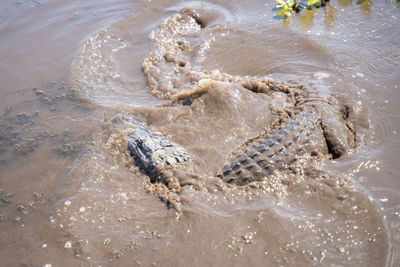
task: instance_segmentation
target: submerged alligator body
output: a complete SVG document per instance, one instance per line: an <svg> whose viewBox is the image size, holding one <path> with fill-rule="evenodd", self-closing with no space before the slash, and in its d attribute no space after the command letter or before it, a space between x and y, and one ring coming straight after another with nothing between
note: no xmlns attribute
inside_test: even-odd
<svg viewBox="0 0 400 267"><path fill-rule="evenodd" d="M231 154L228 158L228 163L225 165L217 176L226 182L238 185L244 185L254 181L260 181L264 178L273 174L277 171L286 169L300 157L308 154L315 157L319 157L327 155L333 158L340 157L343 153L349 149L347 139L344 133L345 125L339 122L329 123L322 121L316 110L311 110L300 113L294 116L274 130L267 134L258 137L246 143Z"/></svg>
<svg viewBox="0 0 400 267"><path fill-rule="evenodd" d="M341 135L344 125L338 123L333 126L340 126L335 129L329 128L320 118L317 111L313 109L295 115L277 128L270 132L252 139L233 151L227 159L227 163L216 176L225 182L242 186L255 181L260 181L277 172L286 169L301 156L309 155L318 157L328 155L339 157L348 149L346 140L342 139ZM182 147L158 133L153 132L141 126L128 140L128 150L135 160L137 167L151 178L152 182L163 181L162 170L187 161L191 159L190 154ZM332 140L340 140L334 144Z"/></svg>
<svg viewBox="0 0 400 267"><path fill-rule="evenodd" d="M270 133L259 137L245 144L235 151L229 157L228 162L217 176L226 182L238 185L244 185L254 181L260 181L264 178L274 174L276 171L286 169L291 164L300 156L307 154L316 155L314 156L328 154L328 149L319 120L315 116L315 111L311 110L295 116Z"/></svg>

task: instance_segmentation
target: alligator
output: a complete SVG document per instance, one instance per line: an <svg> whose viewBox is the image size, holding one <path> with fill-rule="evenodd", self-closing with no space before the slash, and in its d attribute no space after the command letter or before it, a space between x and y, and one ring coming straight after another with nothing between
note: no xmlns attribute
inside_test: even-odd
<svg viewBox="0 0 400 267"><path fill-rule="evenodd" d="M259 181L281 170L285 170L300 157L305 156L322 157L326 156L336 160L352 147L346 132L346 126L338 121L327 123L320 119L315 108L296 114L271 132L258 136L247 141L232 152L226 159L227 163L216 176L225 182L242 186L255 181ZM157 132L153 132L142 126L135 131L128 139L128 150L131 156L135 159L136 165L142 172L149 176L152 182L166 181L162 176L162 169L173 167L181 163L190 161L191 155L186 149Z"/></svg>
<svg viewBox="0 0 400 267"><path fill-rule="evenodd" d="M239 85L257 94L264 94L272 98L276 96L275 91L283 95L288 106L292 107L290 111L283 109L275 112L282 114L282 123L265 133L248 140L232 152L226 159L226 164L214 175L227 183L242 186L255 181L259 181L275 173L289 168L292 163L302 156L338 158L354 146L355 134L348 120L350 108L346 107L338 109L323 99L319 102L308 96L305 90L292 90L281 82L271 79L234 76L216 71L198 70L194 68L190 62L193 52L190 40L191 36L201 37L207 24L196 11L185 9L166 19L160 26L160 30L152 34L152 50L144 60L142 67L148 82L150 92L159 97L174 100L176 104L190 105L196 98L206 93L213 81L223 83ZM161 135L143 127L139 127L128 139L128 149L137 166L141 171L149 176L152 182L165 182L162 176L163 169L168 168L178 167L183 162L190 162L191 155L181 146Z"/></svg>

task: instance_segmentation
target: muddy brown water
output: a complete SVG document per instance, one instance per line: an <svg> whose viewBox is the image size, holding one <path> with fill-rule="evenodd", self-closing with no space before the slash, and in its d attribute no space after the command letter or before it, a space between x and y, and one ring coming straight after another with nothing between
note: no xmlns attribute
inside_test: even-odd
<svg viewBox="0 0 400 267"><path fill-rule="evenodd" d="M274 1L61 1L7 1L0 2L0 114L0 266L154 266L327 266L400 266L400 184L398 172L399 131L400 42L399 9L392 1L332 1L323 9L301 12L286 20L275 20ZM297 159L290 172L279 172L263 180L242 187L225 183L216 176L231 152L248 140L269 131L294 110L294 102L281 92L271 94L255 93L233 82L247 77L275 80L307 91L307 101L314 103L328 101L339 110L344 103L359 115L352 123L356 130L356 145L339 158L303 156ZM134 161L127 153L127 137L134 132L136 123L141 123L185 147L193 157L187 169L175 170L171 184L153 183L135 167ZM167 33L159 31L168 19L186 8L198 12L200 25L193 28L185 19L175 33L184 32L191 51L177 60L176 53L169 54L151 68L146 70L145 58L157 63L157 51L174 45ZM149 76L156 77L157 84L150 81ZM181 99L193 96L188 103Z"/></svg>

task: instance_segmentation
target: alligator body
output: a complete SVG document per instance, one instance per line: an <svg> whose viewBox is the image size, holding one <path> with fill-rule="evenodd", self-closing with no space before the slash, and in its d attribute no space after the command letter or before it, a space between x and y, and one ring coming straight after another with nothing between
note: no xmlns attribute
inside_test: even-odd
<svg viewBox="0 0 400 267"><path fill-rule="evenodd" d="M343 136L343 124L336 122L331 124L322 121L318 112L314 109L298 113L275 129L268 133L249 140L232 152L227 158L227 162L217 175L224 182L241 186L256 181L260 181L277 172L286 169L301 156L308 155L319 157L326 155L339 156L337 151L343 153L349 148ZM140 127L128 138L128 150L135 160L137 167L150 178L153 183L163 181L162 172L165 168L170 168L180 163L186 162L191 159L191 155L181 146L158 133L153 132L144 127ZM340 140L333 144L332 140Z"/></svg>
<svg viewBox="0 0 400 267"><path fill-rule="evenodd" d="M276 171L285 169L296 160L300 156L307 154L318 156L328 154L329 150L325 139L324 134L320 121L315 115L316 111L312 110L311 111L303 112L291 118L285 123L278 128L267 134L259 137L245 144L231 154L228 158L228 163L225 165L217 176L228 183L239 185L244 185L254 181L260 181L264 178L274 174Z"/></svg>

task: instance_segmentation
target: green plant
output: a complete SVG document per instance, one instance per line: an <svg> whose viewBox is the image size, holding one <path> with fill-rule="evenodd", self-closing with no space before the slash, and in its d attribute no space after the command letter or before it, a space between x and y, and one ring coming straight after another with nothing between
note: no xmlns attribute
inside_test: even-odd
<svg viewBox="0 0 400 267"><path fill-rule="evenodd" d="M298 8L299 4L296 0L276 0L277 3L280 4L275 7L280 8L282 9L278 12L278 16L280 16L286 17L290 16L292 12ZM298 1L300 2L302 0Z"/></svg>
<svg viewBox="0 0 400 267"><path fill-rule="evenodd" d="M320 0L309 0L306 5L308 8L312 8L313 6L317 7L321 6L321 4Z"/></svg>
<svg viewBox="0 0 400 267"><path fill-rule="evenodd" d="M298 12L303 8L307 8L311 9L315 7L319 7L325 5L325 2L330 0L308 0L306 4L302 4L301 1L303 0L276 0L276 1L279 5L275 6L281 10L279 10L277 15L280 17L287 17L291 15L291 13L295 11Z"/></svg>

